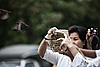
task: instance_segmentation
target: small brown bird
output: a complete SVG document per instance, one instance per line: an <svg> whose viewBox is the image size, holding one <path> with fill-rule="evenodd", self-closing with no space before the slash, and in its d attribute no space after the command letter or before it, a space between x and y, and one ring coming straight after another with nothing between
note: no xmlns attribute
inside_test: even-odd
<svg viewBox="0 0 100 67"><path fill-rule="evenodd" d="M0 18L1 20L5 20L9 18L9 13L10 15L11 11L8 11L4 9L0 9Z"/></svg>
<svg viewBox="0 0 100 67"><path fill-rule="evenodd" d="M21 32L23 34L27 33L26 32L26 31L21 30L22 26L23 25L27 27L30 27L28 25L23 22L24 21L18 20L20 21L16 22L16 24L13 29L13 30L17 32Z"/></svg>

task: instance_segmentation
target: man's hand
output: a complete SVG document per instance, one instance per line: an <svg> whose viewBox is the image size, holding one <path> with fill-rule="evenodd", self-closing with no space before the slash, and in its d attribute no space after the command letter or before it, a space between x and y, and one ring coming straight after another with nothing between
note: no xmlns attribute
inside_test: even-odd
<svg viewBox="0 0 100 67"><path fill-rule="evenodd" d="M49 30L46 36L45 37L46 40L52 40L52 37L55 33L55 31L59 30L55 27L54 27L50 29Z"/></svg>

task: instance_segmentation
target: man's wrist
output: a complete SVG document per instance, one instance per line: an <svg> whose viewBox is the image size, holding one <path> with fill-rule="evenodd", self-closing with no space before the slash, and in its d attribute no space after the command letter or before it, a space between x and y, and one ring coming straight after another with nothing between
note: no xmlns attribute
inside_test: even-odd
<svg viewBox="0 0 100 67"><path fill-rule="evenodd" d="M42 40L46 43L48 43L48 42L45 38Z"/></svg>

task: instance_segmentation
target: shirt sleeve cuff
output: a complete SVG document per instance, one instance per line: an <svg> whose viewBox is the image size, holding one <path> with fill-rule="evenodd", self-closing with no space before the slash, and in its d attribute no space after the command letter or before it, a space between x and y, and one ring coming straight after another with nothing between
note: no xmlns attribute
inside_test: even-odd
<svg viewBox="0 0 100 67"><path fill-rule="evenodd" d="M96 56L99 57L100 57L100 50L96 50Z"/></svg>

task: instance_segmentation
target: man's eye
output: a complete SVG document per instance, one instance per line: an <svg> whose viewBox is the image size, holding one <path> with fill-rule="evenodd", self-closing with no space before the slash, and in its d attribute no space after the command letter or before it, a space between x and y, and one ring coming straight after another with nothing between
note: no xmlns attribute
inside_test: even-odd
<svg viewBox="0 0 100 67"><path fill-rule="evenodd" d="M73 40L77 40L79 39L75 39Z"/></svg>

